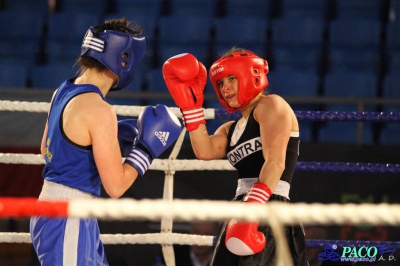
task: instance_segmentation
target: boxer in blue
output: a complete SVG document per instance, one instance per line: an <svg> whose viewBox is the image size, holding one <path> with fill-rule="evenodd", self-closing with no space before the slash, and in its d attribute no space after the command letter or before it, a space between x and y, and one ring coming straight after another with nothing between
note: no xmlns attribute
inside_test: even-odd
<svg viewBox="0 0 400 266"><path fill-rule="evenodd" d="M41 145L41 153L46 162L43 172L44 184L38 200L49 200L94 199L100 196L101 184L110 198L120 198L137 178L143 176L153 160L171 146L179 136L181 129L180 121L164 105L150 106L146 107L136 120L131 119L118 121L114 108L104 100L109 91L121 89L130 83L146 52L145 38L140 27L136 25L132 26L126 19L114 19L97 26L89 28L83 40L81 54L76 63L81 67L78 76L64 81L54 93ZM59 218L38 217L31 217L30 232L34 248L42 265L108 265L100 235L97 219ZM122 157L127 157L122 164ZM167 134L159 134L160 130Z"/></svg>

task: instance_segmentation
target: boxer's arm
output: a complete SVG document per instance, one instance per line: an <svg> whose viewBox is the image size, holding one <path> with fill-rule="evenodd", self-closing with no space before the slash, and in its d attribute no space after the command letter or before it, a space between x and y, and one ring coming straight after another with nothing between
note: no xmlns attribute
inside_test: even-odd
<svg viewBox="0 0 400 266"><path fill-rule="evenodd" d="M96 112L91 112L87 120L90 135L92 140L92 144L95 161L104 188L108 195L113 198L120 198L125 192L135 181L138 176L138 172L131 167L122 164L122 159L117 134L118 130L117 117L114 109L99 98L99 102L89 104L92 106L92 110L96 110Z"/></svg>
<svg viewBox="0 0 400 266"><path fill-rule="evenodd" d="M273 192L280 179L285 168L286 152L292 127L292 122L291 109L287 103L280 97L275 95L271 95L266 97L259 103L254 112L254 116L260 125L260 132L262 144L262 149L265 162L260 172L259 177L260 182L267 184Z"/></svg>
<svg viewBox="0 0 400 266"><path fill-rule="evenodd" d="M226 148L228 140L227 136L229 129L233 122L234 121L229 121L218 128L213 135L209 135L205 124L199 125L198 129L189 132L192 148L197 158L203 160L207 160L218 159L223 158L226 154Z"/></svg>

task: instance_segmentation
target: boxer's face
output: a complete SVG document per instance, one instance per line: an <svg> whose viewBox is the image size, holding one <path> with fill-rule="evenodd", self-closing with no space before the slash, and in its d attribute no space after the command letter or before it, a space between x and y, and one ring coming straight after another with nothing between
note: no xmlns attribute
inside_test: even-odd
<svg viewBox="0 0 400 266"><path fill-rule="evenodd" d="M238 101L238 96L237 98L238 90L238 80L236 76L232 75L228 75L223 78L223 79L216 81L222 96L228 105L233 108L237 108L241 105Z"/></svg>

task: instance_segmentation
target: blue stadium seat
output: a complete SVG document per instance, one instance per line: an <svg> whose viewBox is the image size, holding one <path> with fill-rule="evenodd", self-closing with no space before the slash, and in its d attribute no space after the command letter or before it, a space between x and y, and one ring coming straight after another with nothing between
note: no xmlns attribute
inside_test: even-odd
<svg viewBox="0 0 400 266"><path fill-rule="evenodd" d="M53 63L55 64L50 64L38 66L34 67L31 71L32 87L36 89L53 90L57 89L59 85L65 81L66 79L73 78L77 73L76 69L73 69L73 65L69 64L59 64Z"/></svg>
<svg viewBox="0 0 400 266"><path fill-rule="evenodd" d="M383 98L388 99L400 99L400 70L396 70L398 71L393 71L386 75L384 79L383 86ZM384 124L382 129L380 133L380 138L379 143L383 145L400 145L400 139L399 135L400 129L400 122L389 122ZM393 112L400 113L400 105L383 105L383 112Z"/></svg>
<svg viewBox="0 0 400 266"><path fill-rule="evenodd" d="M329 29L328 53L329 59L329 71L334 71L342 69L356 69L360 71L367 71L375 74L379 71L381 59L380 56L381 30L381 26L380 21L371 19L357 18L339 18L331 21Z"/></svg>
<svg viewBox="0 0 400 266"><path fill-rule="evenodd" d="M268 77L269 84L268 89L270 93L277 94L284 97L287 96L301 96L316 97L318 94L318 86L319 78L315 72L311 71L280 70L274 70L269 72Z"/></svg>
<svg viewBox="0 0 400 266"><path fill-rule="evenodd" d="M37 50L40 46L39 41L32 40L28 40L23 42L19 41L0 40L0 60L10 62L17 62L22 65L31 66L35 64L37 54Z"/></svg>
<svg viewBox="0 0 400 266"><path fill-rule="evenodd" d="M159 104L163 104L167 106L171 106L174 107L176 106L173 100L169 95L168 90L164 81L162 74L162 68L153 68L155 69L150 69L148 73L146 75L147 91L146 92L153 95L157 94L161 95L163 94L168 97L161 99L146 99L147 104L154 105Z"/></svg>
<svg viewBox="0 0 400 266"><path fill-rule="evenodd" d="M324 25L324 21L320 18L298 18L282 17L275 20L272 25L272 42L274 47L298 48L298 47L311 49L318 50L322 48L323 38Z"/></svg>
<svg viewBox="0 0 400 266"><path fill-rule="evenodd" d="M282 16L286 17L290 17L305 18L305 17L312 18L321 18L324 20L326 19L327 5L327 1L315 0L300 0L302 1L294 0L282 0Z"/></svg>
<svg viewBox="0 0 400 266"><path fill-rule="evenodd" d="M55 13L50 15L48 19L48 31L46 43L49 63L59 63L72 64L79 57L82 41L85 34L89 27L98 25L101 21L99 15L91 13L80 13L65 12L61 13Z"/></svg>
<svg viewBox="0 0 400 266"><path fill-rule="evenodd" d="M319 133L319 141L326 143L338 143L357 144L359 136L358 131L357 122L345 122L329 121L324 127L320 128ZM362 137L361 141L363 145L371 145L373 142L373 133L372 135L373 130L370 123L366 122L367 123L363 123ZM341 109L341 111L346 111L346 109ZM354 111L353 109L347 111Z"/></svg>
<svg viewBox="0 0 400 266"><path fill-rule="evenodd" d="M356 18L354 17L360 18L373 19L379 21L381 14L383 6L382 1L372 0L337 0L337 17L340 18Z"/></svg>
<svg viewBox="0 0 400 266"><path fill-rule="evenodd" d="M400 69L396 71L393 71L385 76L384 78L383 87L383 97L388 99L393 98L400 98Z"/></svg>
<svg viewBox="0 0 400 266"><path fill-rule="evenodd" d="M369 50L378 51L380 43L381 37L381 25L379 21L371 19L351 18L342 18L331 21L329 29L329 35L330 37L329 42L330 48L337 49Z"/></svg>
<svg viewBox="0 0 400 266"><path fill-rule="evenodd" d="M268 75L269 84L268 89L269 93L273 94L277 94L281 96L290 103L291 106L294 111L311 111L316 110L317 106L310 104L291 103L288 101L288 97L316 97L318 94L318 90L319 78L315 71L304 71L284 69L286 70L272 70ZM312 129L313 123L308 121L301 121L300 128L300 139L309 143L312 139Z"/></svg>
<svg viewBox="0 0 400 266"><path fill-rule="evenodd" d="M12 63L0 60L0 87L3 89L25 89L27 84L28 78L28 68L22 64L18 62Z"/></svg>
<svg viewBox="0 0 400 266"><path fill-rule="evenodd" d="M116 12L128 14L133 16L140 15L148 15L152 17L161 15L161 8L162 0L145 0L147 1L139 0L117 0L116 3Z"/></svg>
<svg viewBox="0 0 400 266"><path fill-rule="evenodd" d="M251 50L260 56L265 53L260 50L264 50L267 44L267 30L268 22L266 20L251 16L226 16L216 20L214 25L215 31L215 57L219 59L219 52L223 50L225 51L235 46Z"/></svg>
<svg viewBox="0 0 400 266"><path fill-rule="evenodd" d="M106 13L107 9L107 0L84 0L86 1L78 0L62 0L61 2L61 6L62 12L75 12L79 9L79 12L88 13L94 14L100 16Z"/></svg>
<svg viewBox="0 0 400 266"><path fill-rule="evenodd" d="M274 65L278 71L280 69L309 70L314 70L316 74L320 65L319 61L321 58L323 43L323 38L324 24L322 18L280 17L273 22L272 27L272 45L271 47Z"/></svg>
<svg viewBox="0 0 400 266"><path fill-rule="evenodd" d="M123 89L124 93L125 91L130 92L141 92L144 90L145 74L146 72L144 68L142 69L144 70L140 69L135 74L134 79L132 80L130 84L126 85L128 86Z"/></svg>
<svg viewBox="0 0 400 266"><path fill-rule="evenodd" d="M396 122L392 123L386 123L382 129L380 133L380 138L379 143L382 145L400 145L400 139L399 135L400 129L400 123ZM397 112L400 112L400 110L397 110Z"/></svg>
<svg viewBox="0 0 400 266"><path fill-rule="evenodd" d="M327 74L324 81L325 95L329 97L344 98L354 99L359 98L376 98L378 77L370 73L362 72L354 72L343 70L339 70L337 71L332 71ZM319 134L319 140L323 142L329 142L356 143L358 137L357 132L357 123L353 122L327 122L326 126L320 129ZM353 112L357 111L357 103L352 104L326 104L326 111L338 111ZM371 144L373 141L373 129L371 123L365 122L367 123L363 123L363 144ZM374 106L365 106L364 111L375 111Z"/></svg>
<svg viewBox="0 0 400 266"><path fill-rule="evenodd" d="M327 74L324 81L325 96L332 97L348 97L352 98L363 97L367 97L371 98L376 97L377 93L377 84L378 80L377 75L372 75L369 73L354 71L339 70L337 71L332 71Z"/></svg>
<svg viewBox="0 0 400 266"><path fill-rule="evenodd" d="M200 16L204 17L211 18L215 17L217 15L216 12L217 2L213 0L189 0L191 1L185 0L171 0L171 14L175 15L196 16Z"/></svg>
<svg viewBox="0 0 400 266"><path fill-rule="evenodd" d="M158 53L160 57L158 62L162 64L170 57L184 52L188 52L193 54L201 61L205 64L208 56L208 52L211 41L211 20L206 17L182 15L179 14L162 17L159 19L159 37L158 42L159 48Z"/></svg>
<svg viewBox="0 0 400 266"><path fill-rule="evenodd" d="M65 43L61 41L57 40L48 40L46 45L47 47L46 51L48 60L48 63L52 64L53 63L63 63L73 65L80 55L81 49L81 42L76 41L73 43Z"/></svg>
<svg viewBox="0 0 400 266"><path fill-rule="evenodd" d="M396 51L394 50L390 50L392 51L388 51L388 66L387 72L396 72L400 71L400 50Z"/></svg>
<svg viewBox="0 0 400 266"><path fill-rule="evenodd" d="M64 12L62 13L54 13L49 15L48 22L48 39L52 41L57 41L62 42L68 44L77 42L81 44L83 37L90 26L95 26L101 23L101 16L96 14L80 12Z"/></svg>
<svg viewBox="0 0 400 266"><path fill-rule="evenodd" d="M206 17L199 16L179 15L171 15L159 18L159 30L160 32L159 41L166 44L181 44L204 45L208 45L211 37L210 32L212 24L210 19Z"/></svg>
<svg viewBox="0 0 400 266"><path fill-rule="evenodd" d="M398 18L400 14L400 3L397 1L390 1L389 12L389 19L391 22L396 21L398 21L397 17Z"/></svg>
<svg viewBox="0 0 400 266"><path fill-rule="evenodd" d="M246 15L246 16L250 15L258 18L261 19L263 18L266 19L269 17L270 7L270 2L268 1L252 0L246 0L245 2L242 0L227 0L226 7L226 14L229 16L241 16Z"/></svg>
<svg viewBox="0 0 400 266"><path fill-rule="evenodd" d="M5 10L0 12L0 31L2 35L0 42L1 51L0 52L0 58L12 60L13 59L21 60L21 63L25 63L34 64L36 55L35 50L39 47L44 23L44 16L41 12L25 10Z"/></svg>
<svg viewBox="0 0 400 266"><path fill-rule="evenodd" d="M380 65L380 55L378 51L374 50L359 50L335 49L331 49L328 54L329 60L329 67L330 71L343 70L348 70L352 71L355 70L373 73L378 73Z"/></svg>
<svg viewBox="0 0 400 266"><path fill-rule="evenodd" d="M399 36L400 28L400 20L396 19L396 20L387 24L387 31L386 29L387 35L387 48L389 51L390 52L396 51L400 51L400 34ZM399 5L400 5L400 3L396 3Z"/></svg>
<svg viewBox="0 0 400 266"><path fill-rule="evenodd" d="M321 51L316 49L298 48L300 49L290 48L282 48L278 46L274 46L273 55L273 59L274 65L273 63L274 70L287 70L308 71L312 71L317 74L320 64L321 56Z"/></svg>
<svg viewBox="0 0 400 266"><path fill-rule="evenodd" d="M35 12L39 12L43 14L47 13L49 9L48 0L37 0L33 1L29 0L9 0L11 1L7 1L7 9L10 10Z"/></svg>

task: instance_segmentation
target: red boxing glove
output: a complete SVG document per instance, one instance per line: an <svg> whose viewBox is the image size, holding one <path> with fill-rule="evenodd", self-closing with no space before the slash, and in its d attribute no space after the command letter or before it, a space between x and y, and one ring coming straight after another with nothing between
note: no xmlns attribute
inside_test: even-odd
<svg viewBox="0 0 400 266"><path fill-rule="evenodd" d="M202 107L204 99L204 95L203 94L206 82L207 72L203 64L196 59L192 54L187 53L183 53L170 58L164 63L162 71L165 82L169 91L177 106L181 109L182 115L182 119L188 131L192 131L198 128L199 124L205 124L205 119L203 109Z"/></svg>
<svg viewBox="0 0 400 266"><path fill-rule="evenodd" d="M257 222L241 222L233 219L228 222L226 229L226 233L225 242L227 249L235 255L244 256L252 255L261 252L265 246L266 242L264 234L258 231L257 231L259 223ZM260 182L256 182L251 188L245 197L243 201L246 202L253 202L266 203L269 199L272 194L270 188L265 184Z"/></svg>

